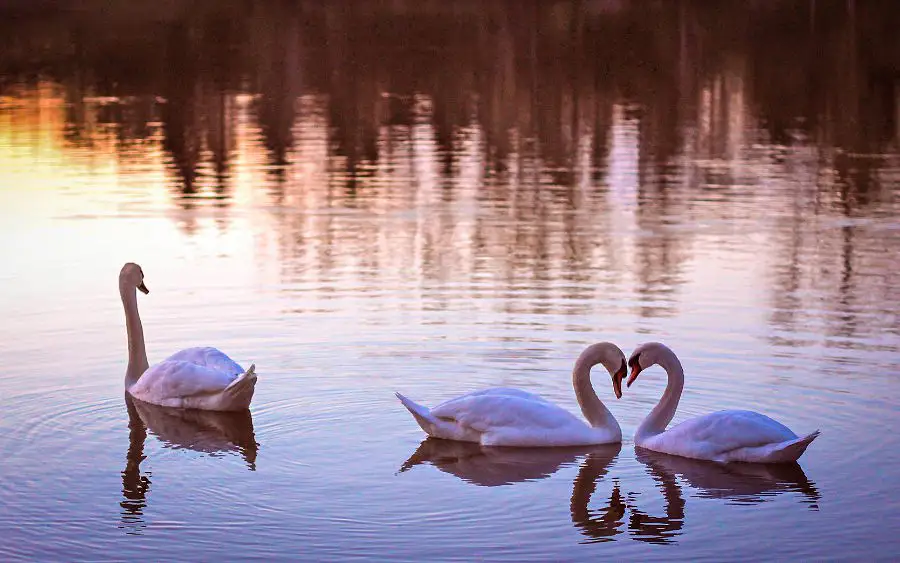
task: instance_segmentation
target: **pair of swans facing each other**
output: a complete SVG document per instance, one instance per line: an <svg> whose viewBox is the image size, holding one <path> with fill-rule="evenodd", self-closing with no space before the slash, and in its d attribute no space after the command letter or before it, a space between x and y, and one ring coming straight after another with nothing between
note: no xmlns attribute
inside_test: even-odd
<svg viewBox="0 0 900 563"><path fill-rule="evenodd" d="M125 313L128 342L128 363L126 371L125 386L127 393L139 400L159 406L218 411L240 411L248 409L252 399L257 379L254 364L246 370L222 352L212 347L189 348L179 351L153 366L149 366L147 357L142 325L137 306L137 291L148 294L142 269L135 263L126 263L120 271L119 280L119 289Z"/></svg>
<svg viewBox="0 0 900 563"><path fill-rule="evenodd" d="M573 481L570 502L570 512L573 525L592 541L610 541L627 530L636 540L666 544L681 531L685 519L686 491L693 490L697 498L720 499L730 504L753 505L766 502L783 493L800 493L800 502L817 511L820 494L798 463L770 464L724 464L663 454L638 447L635 457L663 494L663 515L646 514L638 505L638 497L624 490L618 479L614 477L608 499L592 509L591 502L600 482L607 476L621 449L621 443L582 447L530 448L487 447L476 443L426 438L398 471L404 473L418 466L430 464L440 471L476 486L489 487L506 486L549 478L563 467L573 465L580 456L584 458Z"/></svg>
<svg viewBox="0 0 900 563"><path fill-rule="evenodd" d="M598 397L590 382L590 369L597 364L603 365L610 374L615 395L620 398L627 365L632 370L626 384L630 388L642 370L659 364L667 373L668 383L660 401L640 425L635 434L635 445L648 450L696 459L720 462L785 463L796 461L818 435L818 430L802 438L780 423L758 412L739 410L724 410L693 418L666 429L674 416L684 387L684 371L676 355L665 345L655 342L641 344L627 361L621 349L608 341L588 346L576 360L572 377L576 398L587 422L538 396L518 389L494 388L468 393L429 409L397 393L398 397L427 435L435 438L478 443L484 446L547 447L598 445L621 442L622 434L618 422Z"/></svg>

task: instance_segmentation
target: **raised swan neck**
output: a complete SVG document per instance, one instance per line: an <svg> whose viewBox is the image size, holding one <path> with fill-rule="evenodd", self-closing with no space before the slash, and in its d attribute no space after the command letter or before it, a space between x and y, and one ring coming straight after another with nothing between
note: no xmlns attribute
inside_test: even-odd
<svg viewBox="0 0 900 563"><path fill-rule="evenodd" d="M592 367L600 362L599 358L591 354L587 355L582 354L578 359L573 370L573 385L576 397L584 417L592 427L621 431L617 421L610 411L604 405L597 395L591 383L590 374Z"/></svg>
<svg viewBox="0 0 900 563"><path fill-rule="evenodd" d="M684 373L682 365L675 354L666 347L661 347L658 352L658 358L654 363L659 364L667 373L667 386L660 400L638 428L635 434L635 443L639 446L641 441L664 432L666 428L673 418L678 406L684 385Z"/></svg>
<svg viewBox="0 0 900 563"><path fill-rule="evenodd" d="M120 293L125 313L128 344L128 363L126 371L125 384L126 389L132 386L149 367L148 363L142 326L137 305L136 288L120 283Z"/></svg>

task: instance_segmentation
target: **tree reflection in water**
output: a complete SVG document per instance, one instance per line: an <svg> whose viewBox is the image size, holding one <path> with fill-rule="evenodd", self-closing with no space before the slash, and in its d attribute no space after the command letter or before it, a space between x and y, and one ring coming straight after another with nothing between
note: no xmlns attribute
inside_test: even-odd
<svg viewBox="0 0 900 563"><path fill-rule="evenodd" d="M397 263L413 264L425 278L480 275L485 267L508 287L559 268L572 273L564 295L584 299L585 289L633 275L638 299L628 306L645 318L677 316L702 227L746 217L769 217L764 234L771 243L769 324L773 343L799 343L806 324L823 323L829 347L858 348L876 331L896 331L900 297L887 260L872 260L871 248L897 248L896 229L871 229L853 222L861 215L892 218L890 173L897 168L899 96L894 6L889 2L800 2L712 4L700 1L611 3L469 2L406 4L283 1L205 3L174 0L156 11L129 2L83 3L81 11L13 9L0 22L0 94L29 99L58 96L65 100L63 138L68 150L110 148L124 170L153 168L161 157L174 207L169 213L185 234L196 235L200 218L210 214L222 230L230 228L237 189L258 193L251 199L273 205L272 226L288 283L310 271L324 278L337 268L335 247L366 259L366 271L386 270ZM436 210L411 233L396 236L385 223L370 221L343 230L339 217L311 221L307 216L320 209L418 213ZM632 248L621 248L621 211L634 218ZM840 228L810 225L810 215L846 218ZM878 302L883 313L871 322L860 322L860 311ZM506 213L501 225L472 213ZM391 249L372 248L375 241L391 238ZM616 258L627 254L634 262L623 267ZM306 244L312 237L321 242L313 253ZM824 300L808 288L827 288ZM817 315L822 302L830 304L828 314ZM634 208L616 209L623 200Z"/></svg>

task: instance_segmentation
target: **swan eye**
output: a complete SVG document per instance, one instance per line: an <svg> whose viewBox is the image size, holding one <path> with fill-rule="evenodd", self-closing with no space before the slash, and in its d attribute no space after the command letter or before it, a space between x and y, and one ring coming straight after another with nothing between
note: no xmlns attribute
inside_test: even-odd
<svg viewBox="0 0 900 563"><path fill-rule="evenodd" d="M628 364L629 367L633 369L636 368L640 369L639 358L640 358L640 354L633 356L629 359Z"/></svg>

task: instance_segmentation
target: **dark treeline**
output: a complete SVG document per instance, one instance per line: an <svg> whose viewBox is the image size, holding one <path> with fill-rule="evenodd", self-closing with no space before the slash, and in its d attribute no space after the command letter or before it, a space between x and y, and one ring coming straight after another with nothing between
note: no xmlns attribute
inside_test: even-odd
<svg viewBox="0 0 900 563"><path fill-rule="evenodd" d="M274 166L289 163L299 95L325 95L333 152L345 158L351 179L359 163L378 159L377 132L382 125L411 123L414 94L429 96L437 142L451 167L455 132L475 119L484 133L489 167L503 168L512 137L531 140L559 184L571 183L578 136L592 131L594 161L604 158L613 104L629 103L640 114L642 173L665 178L666 163L685 148L684 130L696 125L702 95L723 76L738 74L743 82L744 102L770 143L789 144L799 130L815 144L854 153L875 153L896 142L900 69L900 20L892 0L805 0L770 2L643 1L521 2L329 2L224 0L217 2L178 0L148 3L98 1L62 2L45 1L0 3L0 90L47 79L60 83L71 106L70 141L80 139L79 106L86 97L110 96L129 101L107 109L107 118L122 125L123 142L150 134L148 119L163 123L164 145L187 191L191 192L203 144L208 145L217 175L227 173L230 95L239 92L257 95L253 111ZM716 133L736 110L724 99L715 113L709 156L716 156ZM865 175L846 183L865 192Z"/></svg>

